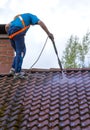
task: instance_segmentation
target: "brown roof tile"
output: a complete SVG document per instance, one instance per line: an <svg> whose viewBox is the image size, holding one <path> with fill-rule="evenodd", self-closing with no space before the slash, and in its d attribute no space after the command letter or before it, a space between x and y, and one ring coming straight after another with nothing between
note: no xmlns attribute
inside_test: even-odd
<svg viewBox="0 0 90 130"><path fill-rule="evenodd" d="M66 70L65 74L68 79L63 78L59 69L52 69L48 70L42 69L34 69L30 70L23 70L27 75L27 80L14 80L13 77L9 77L8 75L0 75L0 130L90 130L90 70L88 69L78 69Z"/></svg>

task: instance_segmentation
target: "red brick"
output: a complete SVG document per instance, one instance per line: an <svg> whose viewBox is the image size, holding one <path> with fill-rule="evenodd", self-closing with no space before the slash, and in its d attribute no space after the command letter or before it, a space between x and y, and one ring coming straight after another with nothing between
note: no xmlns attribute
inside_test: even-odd
<svg viewBox="0 0 90 130"><path fill-rule="evenodd" d="M8 73L11 67L12 62L14 54L13 49L12 50L11 44L9 40L10 39L0 39L0 73Z"/></svg>
<svg viewBox="0 0 90 130"><path fill-rule="evenodd" d="M11 66L8 64L0 64L0 73L8 73L10 70Z"/></svg>

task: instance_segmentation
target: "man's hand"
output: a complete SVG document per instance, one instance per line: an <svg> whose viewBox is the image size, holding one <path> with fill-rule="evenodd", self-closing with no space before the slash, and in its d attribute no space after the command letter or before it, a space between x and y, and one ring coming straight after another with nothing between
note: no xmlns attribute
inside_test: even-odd
<svg viewBox="0 0 90 130"><path fill-rule="evenodd" d="M52 42L54 41L54 37L52 33L49 33L48 35Z"/></svg>
<svg viewBox="0 0 90 130"><path fill-rule="evenodd" d="M54 37L52 33L50 33L47 27L44 23L43 21L42 23L41 19L39 22L38 20L38 23L47 34L52 41L53 42L54 41Z"/></svg>

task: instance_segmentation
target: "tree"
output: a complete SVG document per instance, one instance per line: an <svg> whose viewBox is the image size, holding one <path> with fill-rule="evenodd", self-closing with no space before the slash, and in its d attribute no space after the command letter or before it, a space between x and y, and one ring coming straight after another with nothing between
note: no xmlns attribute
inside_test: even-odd
<svg viewBox="0 0 90 130"><path fill-rule="evenodd" d="M83 37L82 42L83 43L79 44L79 49L78 47L79 51L79 56L78 56L80 63L80 67L82 68L86 66L85 63L85 58L87 55L89 51L90 47L90 32L87 32L85 36ZM88 67L90 66L88 65L87 65Z"/></svg>
<svg viewBox="0 0 90 130"><path fill-rule="evenodd" d="M71 35L70 39L69 39L65 49L63 53L62 59L61 60L64 68L81 68L85 67L85 58L89 51L90 45L90 34L89 32L87 33L86 34L83 38L80 44L79 39L76 35L75 37Z"/></svg>
<svg viewBox="0 0 90 130"><path fill-rule="evenodd" d="M67 44L65 49L63 53L62 59L62 63L65 69L66 68L78 68L78 65L76 61L76 58L78 54L78 48L77 50L78 46L78 38L75 36L74 38L72 35L68 41L68 44Z"/></svg>

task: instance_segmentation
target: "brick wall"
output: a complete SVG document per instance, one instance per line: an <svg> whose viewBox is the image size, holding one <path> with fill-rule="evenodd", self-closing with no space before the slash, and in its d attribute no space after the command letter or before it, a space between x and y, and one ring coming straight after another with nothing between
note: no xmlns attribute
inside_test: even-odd
<svg viewBox="0 0 90 130"><path fill-rule="evenodd" d="M8 73L10 70L13 58L14 54L14 53L9 40L7 34L0 34L0 73Z"/></svg>

